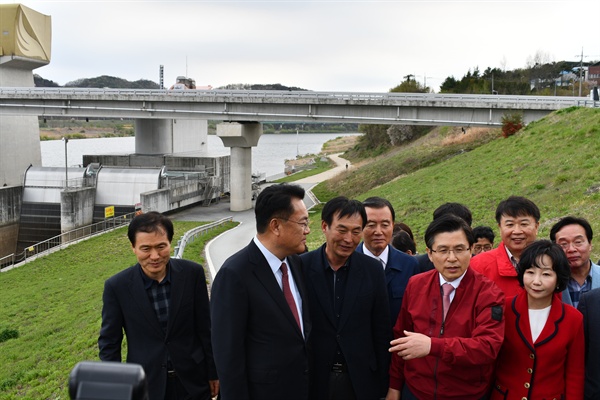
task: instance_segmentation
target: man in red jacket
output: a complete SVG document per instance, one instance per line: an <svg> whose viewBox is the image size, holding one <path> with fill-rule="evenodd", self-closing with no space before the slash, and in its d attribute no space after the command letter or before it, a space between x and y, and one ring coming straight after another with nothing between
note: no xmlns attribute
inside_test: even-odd
<svg viewBox="0 0 600 400"><path fill-rule="evenodd" d="M436 269L412 277L406 289L400 313L394 329L395 340L391 341L392 362L390 369L390 386L385 400L399 399L401 394L402 400L423 399L452 400L477 400L485 397L490 387L494 363L503 341L504 333L504 296L499 288L485 277L469 268L474 238L471 229L464 220L453 215L448 215L433 221L426 230L425 237L428 255Z"/></svg>
<svg viewBox="0 0 600 400"><path fill-rule="evenodd" d="M540 212L537 206L529 199L517 196L512 196L498 204L495 216L500 230L501 242L497 248L480 254L472 259L470 265L476 271L481 273L497 284L504 293L507 298L515 296L523 290L518 281L516 268L522 252L528 245L536 240L539 226Z"/></svg>

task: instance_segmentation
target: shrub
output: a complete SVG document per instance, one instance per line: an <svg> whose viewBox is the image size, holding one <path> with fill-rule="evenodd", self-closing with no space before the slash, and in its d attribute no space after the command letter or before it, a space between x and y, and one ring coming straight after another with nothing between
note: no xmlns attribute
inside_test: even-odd
<svg viewBox="0 0 600 400"><path fill-rule="evenodd" d="M518 112L511 113L507 113L503 115L502 120L502 136L506 138L513 135L520 130L523 126L523 117L522 113Z"/></svg>
<svg viewBox="0 0 600 400"><path fill-rule="evenodd" d="M10 339L14 339L19 337L19 332L16 330L7 328L1 331L0 332L0 343L2 343Z"/></svg>

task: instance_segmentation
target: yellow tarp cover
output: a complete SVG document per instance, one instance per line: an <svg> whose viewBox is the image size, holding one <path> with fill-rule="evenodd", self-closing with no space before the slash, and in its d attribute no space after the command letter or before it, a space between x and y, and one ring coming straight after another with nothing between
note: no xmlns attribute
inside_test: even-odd
<svg viewBox="0 0 600 400"><path fill-rule="evenodd" d="M40 13L20 4L0 4L0 56L17 56L50 62L51 52L51 17Z"/></svg>

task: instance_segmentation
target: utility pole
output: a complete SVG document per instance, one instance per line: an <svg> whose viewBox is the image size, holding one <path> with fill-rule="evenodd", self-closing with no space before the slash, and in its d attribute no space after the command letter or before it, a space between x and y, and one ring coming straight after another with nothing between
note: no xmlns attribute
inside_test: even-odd
<svg viewBox="0 0 600 400"><path fill-rule="evenodd" d="M583 81L582 77L583 69L583 56L584 58L583 52L583 48L582 46L581 57L580 65L579 90L579 97L583 96L582 95L582 85Z"/></svg>

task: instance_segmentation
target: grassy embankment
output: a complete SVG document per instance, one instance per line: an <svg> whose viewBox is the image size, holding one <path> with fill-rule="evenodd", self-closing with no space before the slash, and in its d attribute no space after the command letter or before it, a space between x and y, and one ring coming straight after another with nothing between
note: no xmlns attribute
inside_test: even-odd
<svg viewBox="0 0 600 400"><path fill-rule="evenodd" d="M101 319L101 299L104 280L128 266L135 264L136 260L126 236L126 226L114 231L74 245L13 270L0 274L0 399L68 399L68 374L77 362L85 360L97 360L97 340ZM225 226L212 230L186 247L185 257L203 264L202 252L207 241L238 223L229 223ZM185 232L202 224L201 222L175 221L175 241Z"/></svg>
<svg viewBox="0 0 600 400"><path fill-rule="evenodd" d="M321 184L313 191L322 202L340 193L361 200L371 196L381 196L389 199L395 208L397 221L408 223L416 236L418 251L424 252L423 236L434 209L446 202L461 202L472 210L474 225L490 225L499 235L494 215L497 204L510 195L523 195L534 201L542 212L539 238L548 238L550 228L560 217L571 214L587 218L596 230L600 232L600 109L570 108L553 113L540 121L532 123L512 137L502 139L499 130L492 130L474 141L468 138L469 134L456 133L450 128L439 129L409 145L373 160L368 165L345 172L336 178ZM318 219L319 209L314 209L308 246L312 250L323 242ZM592 259L597 261L600 256L600 249L595 249Z"/></svg>

